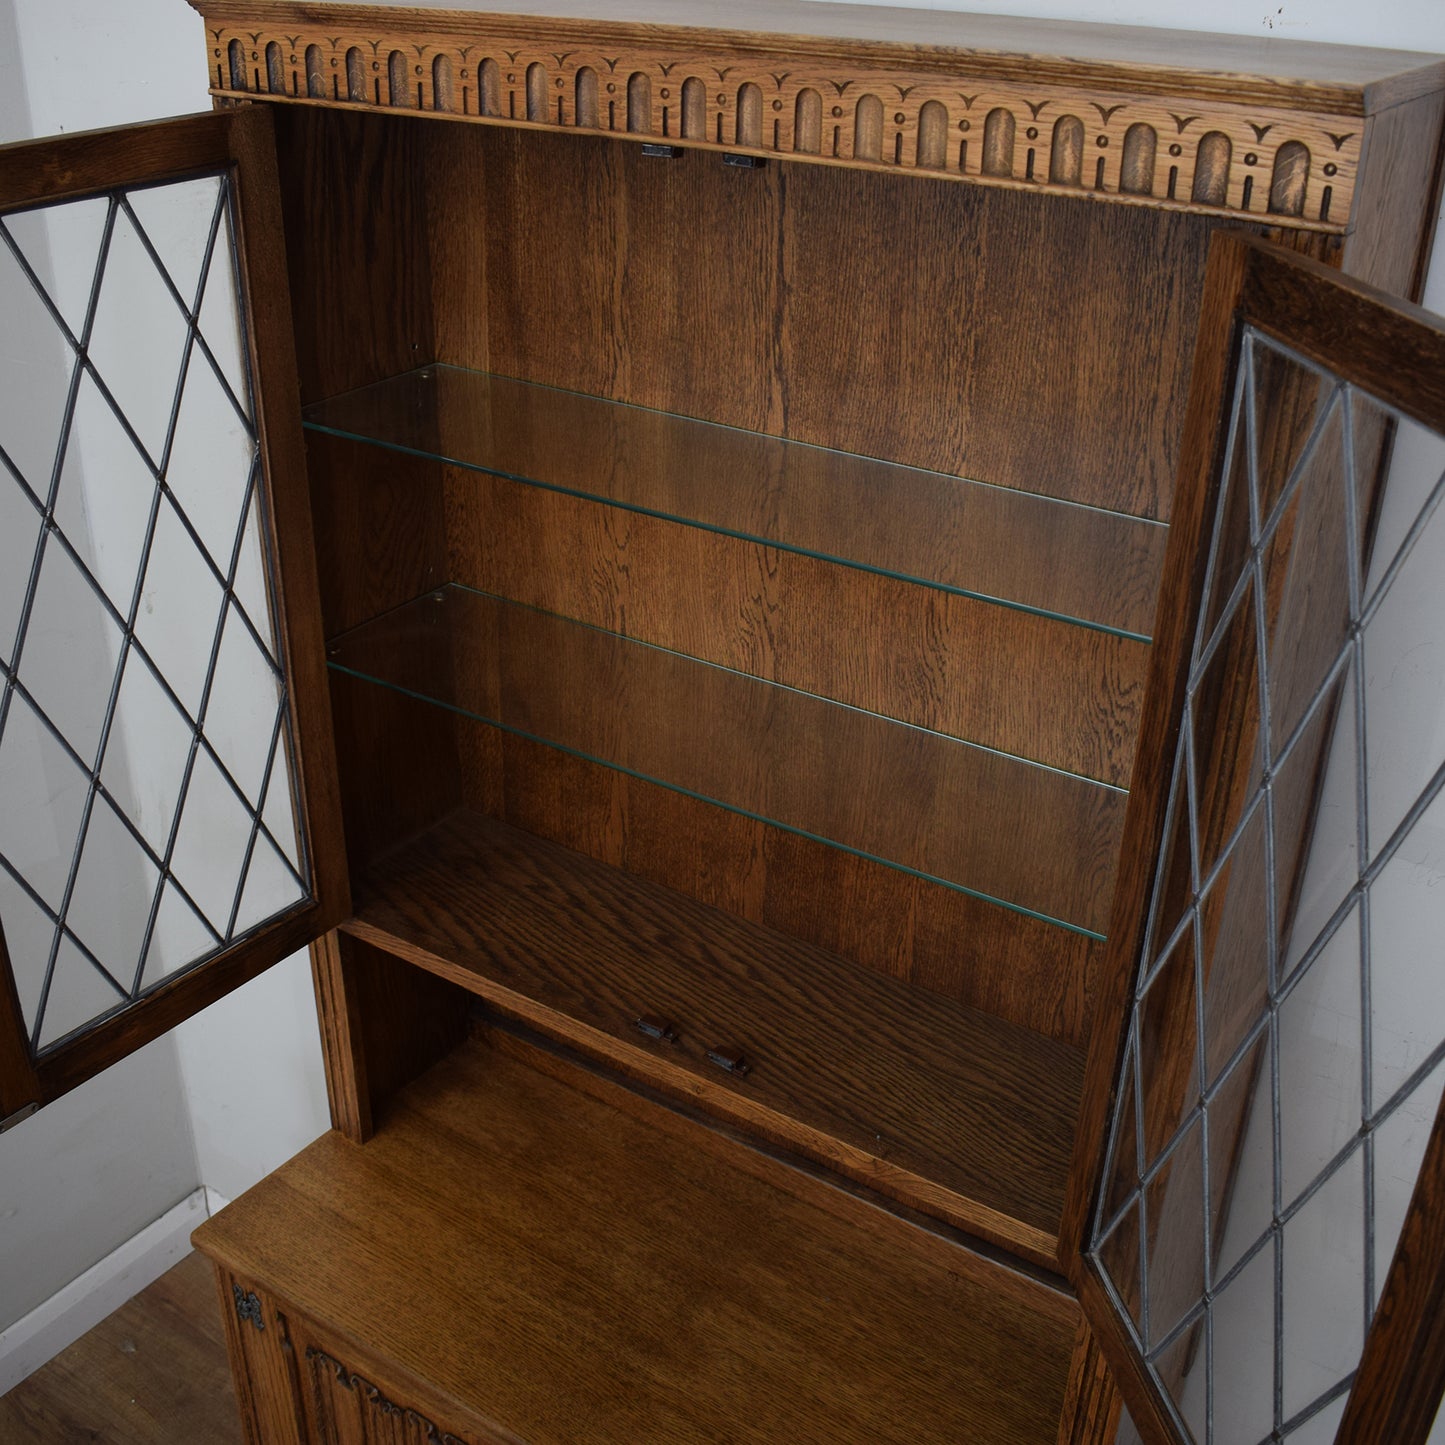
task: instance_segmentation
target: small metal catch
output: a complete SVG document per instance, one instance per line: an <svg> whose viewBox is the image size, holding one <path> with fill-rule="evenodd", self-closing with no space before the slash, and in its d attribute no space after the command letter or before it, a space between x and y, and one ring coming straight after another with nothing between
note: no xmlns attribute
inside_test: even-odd
<svg viewBox="0 0 1445 1445"><path fill-rule="evenodd" d="M724 164L738 168L755 169L762 169L766 164L766 157L737 153L728 152L723 155Z"/></svg>
<svg viewBox="0 0 1445 1445"><path fill-rule="evenodd" d="M647 157L667 159L676 159L681 157L683 153L682 147L658 143L644 143L641 148L642 154Z"/></svg>
<svg viewBox="0 0 1445 1445"><path fill-rule="evenodd" d="M645 1014L634 1020L635 1027L645 1035L655 1040L671 1043L676 1043L678 1036L672 1025L667 1021L655 1015Z"/></svg>
<svg viewBox="0 0 1445 1445"><path fill-rule="evenodd" d="M709 1060L720 1068L738 1077L745 1076L750 1070L751 1066L740 1049L730 1046L719 1045L707 1050L706 1055Z"/></svg>
<svg viewBox="0 0 1445 1445"><path fill-rule="evenodd" d="M233 1284L233 1291L237 1315L244 1322L249 1321L258 1330L264 1330L261 1301L254 1292L248 1293L238 1284Z"/></svg>

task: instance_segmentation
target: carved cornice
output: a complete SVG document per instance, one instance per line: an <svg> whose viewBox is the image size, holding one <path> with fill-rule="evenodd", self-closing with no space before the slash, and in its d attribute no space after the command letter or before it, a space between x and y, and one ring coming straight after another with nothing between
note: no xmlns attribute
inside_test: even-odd
<svg viewBox="0 0 1445 1445"><path fill-rule="evenodd" d="M1262 220L1272 224L1338 232L1347 229L1366 121L1363 117L1226 102L1183 94L1177 99L980 74L976 51L968 74L939 73L937 61L908 70L801 53L794 64L771 52L696 48L706 31L646 31L623 46L579 42L562 50L530 33L526 17L488 17L472 38L420 29L363 31L311 20L238 19L230 6L225 23L207 22L213 94L227 101L259 99L342 108L419 112L453 120L581 132L904 173ZM380 12L394 27L398 12Z"/></svg>

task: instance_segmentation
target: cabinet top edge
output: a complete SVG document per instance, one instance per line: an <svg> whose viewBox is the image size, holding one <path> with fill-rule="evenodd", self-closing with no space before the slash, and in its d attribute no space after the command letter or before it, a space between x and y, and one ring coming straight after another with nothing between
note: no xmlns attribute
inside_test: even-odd
<svg viewBox="0 0 1445 1445"><path fill-rule="evenodd" d="M794 0L631 0L617 6L606 0L460 0L437 8L390 0L358 5L346 0L188 0L209 22L383 27L388 33L485 34L494 27L514 32L519 20L539 39L687 45L688 33L711 54L837 57L858 64L1109 88L1145 94L1173 95L1345 115L1368 115L1445 88L1445 58L1416 52L1337 45L1267 36L1252 37L1156 28Z"/></svg>

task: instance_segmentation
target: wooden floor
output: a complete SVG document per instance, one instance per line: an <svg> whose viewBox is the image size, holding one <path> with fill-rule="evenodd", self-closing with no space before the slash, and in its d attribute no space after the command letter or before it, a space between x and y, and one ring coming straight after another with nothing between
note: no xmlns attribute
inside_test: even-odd
<svg viewBox="0 0 1445 1445"><path fill-rule="evenodd" d="M134 1445L240 1445L242 1437L228 1366L212 1269L200 1255L191 1255L0 1399L0 1441L8 1445L76 1445L85 1442Z"/></svg>

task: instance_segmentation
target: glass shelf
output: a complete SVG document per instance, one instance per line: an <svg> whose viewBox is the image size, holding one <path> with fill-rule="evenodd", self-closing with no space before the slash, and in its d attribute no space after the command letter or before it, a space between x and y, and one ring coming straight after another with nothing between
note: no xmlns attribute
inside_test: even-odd
<svg viewBox="0 0 1445 1445"><path fill-rule="evenodd" d="M514 481L730 535L1147 642L1168 529L1158 522L484 373L434 365L310 406L304 422L312 430L444 461Z"/></svg>
<svg viewBox="0 0 1445 1445"><path fill-rule="evenodd" d="M504 730L1085 935L1101 939L1112 891L1125 803L1125 791L462 587L452 585L404 605L332 641L327 650L332 668L451 709Z"/></svg>

